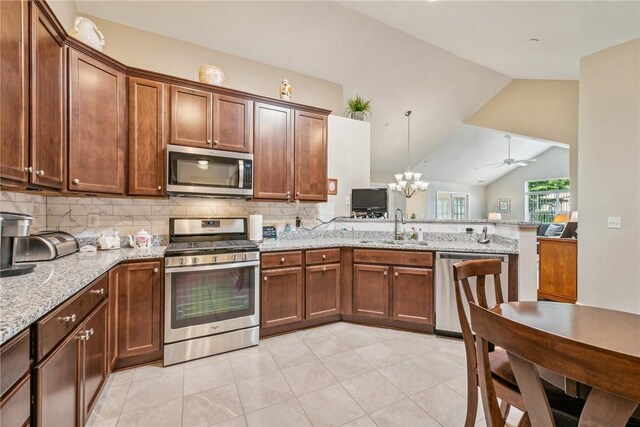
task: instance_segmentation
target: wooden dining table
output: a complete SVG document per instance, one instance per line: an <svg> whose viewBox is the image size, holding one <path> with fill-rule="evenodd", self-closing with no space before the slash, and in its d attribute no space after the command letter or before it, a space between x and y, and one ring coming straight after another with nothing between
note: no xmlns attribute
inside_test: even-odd
<svg viewBox="0 0 640 427"><path fill-rule="evenodd" d="M551 336L562 337L588 346L604 356L629 362L631 367L624 379L623 388L618 384L612 384L612 391L625 398L638 402L640 394L640 315L597 307L564 303L541 301L522 301L505 303L493 306L490 310L511 320L547 333ZM586 398L591 388L560 374L539 367L541 377L562 389L569 395ZM640 414L640 406L634 414L637 418ZM610 381L618 383L621 379L618 377ZM606 372L608 366L601 366L602 371Z"/></svg>

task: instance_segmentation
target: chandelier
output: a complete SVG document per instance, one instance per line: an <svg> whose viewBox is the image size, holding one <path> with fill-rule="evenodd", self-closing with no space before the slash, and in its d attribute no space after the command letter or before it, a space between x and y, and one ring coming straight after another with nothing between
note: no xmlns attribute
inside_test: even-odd
<svg viewBox="0 0 640 427"><path fill-rule="evenodd" d="M416 172L412 172L410 165L410 119L411 111L409 110L404 114L407 118L408 128L407 160L407 165L405 171L394 175L396 180L396 183L389 183L389 189L392 191L397 191L403 194L406 198L410 198L418 192L427 190L429 184L421 180L422 173Z"/></svg>

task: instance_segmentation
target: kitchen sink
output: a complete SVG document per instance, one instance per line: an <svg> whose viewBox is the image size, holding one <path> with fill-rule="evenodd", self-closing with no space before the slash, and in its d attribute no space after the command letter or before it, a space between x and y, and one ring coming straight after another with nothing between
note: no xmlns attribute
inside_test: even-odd
<svg viewBox="0 0 640 427"><path fill-rule="evenodd" d="M405 240L361 240L360 243L368 244L384 244L402 246L409 246L413 245L418 246L426 246L429 244L425 241Z"/></svg>

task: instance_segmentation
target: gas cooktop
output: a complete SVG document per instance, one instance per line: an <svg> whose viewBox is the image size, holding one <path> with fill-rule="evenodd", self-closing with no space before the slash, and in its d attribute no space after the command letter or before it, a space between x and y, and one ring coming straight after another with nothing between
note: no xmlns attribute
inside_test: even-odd
<svg viewBox="0 0 640 427"><path fill-rule="evenodd" d="M167 254L204 253L223 253L233 251L258 251L258 245L248 240L218 240L216 241L182 242L170 243L165 252Z"/></svg>

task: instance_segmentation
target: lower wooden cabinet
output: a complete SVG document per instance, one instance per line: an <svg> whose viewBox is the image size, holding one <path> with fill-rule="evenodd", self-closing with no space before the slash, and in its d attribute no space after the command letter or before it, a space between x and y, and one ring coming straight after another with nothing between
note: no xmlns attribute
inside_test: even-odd
<svg viewBox="0 0 640 427"><path fill-rule="evenodd" d="M392 317L397 320L411 322L433 324L433 307L434 303L433 280L433 273L432 269L422 268L393 267L392 288L393 298Z"/></svg>
<svg viewBox="0 0 640 427"><path fill-rule="evenodd" d="M302 320L302 267L293 267L289 268L270 269L262 271L261 292L261 324L262 328L267 328L297 322Z"/></svg>
<svg viewBox="0 0 640 427"><path fill-rule="evenodd" d="M61 344L39 363L35 370L36 380L36 424L40 426L83 426L107 377L107 317L108 301L103 301L90 315L65 338Z"/></svg>
<svg viewBox="0 0 640 427"><path fill-rule="evenodd" d="M31 375L26 375L9 393L0 400L0 425L5 426L15 426L20 427L30 425L31 395L31 390L30 385L31 379Z"/></svg>
<svg viewBox="0 0 640 427"><path fill-rule="evenodd" d="M118 359L118 295L120 275L120 267L116 266L109 271L109 295L111 296L109 299L109 309L108 344L108 367L109 371L113 370Z"/></svg>
<svg viewBox="0 0 640 427"><path fill-rule="evenodd" d="M388 318L389 312L389 278L388 278L390 267L378 265L374 265L354 264L353 287L354 314L371 317L382 318Z"/></svg>
<svg viewBox="0 0 640 427"><path fill-rule="evenodd" d="M340 284L341 274L340 264L330 264L328 265L319 265L306 267L305 282L305 319L315 319L335 315L340 313Z"/></svg>
<svg viewBox="0 0 640 427"><path fill-rule="evenodd" d="M538 298L554 301L561 302L575 303L577 298L577 239L538 238L539 252L539 279Z"/></svg>
<svg viewBox="0 0 640 427"><path fill-rule="evenodd" d="M11 339L0 347L0 426L23 426L29 424L31 408L31 379L30 372L31 368L30 347L30 332L28 328Z"/></svg>
<svg viewBox="0 0 640 427"><path fill-rule="evenodd" d="M162 337L162 261L149 261L123 264L119 266L118 281L117 323L118 339L117 347L118 357L116 364L118 368L162 359L163 354Z"/></svg>

